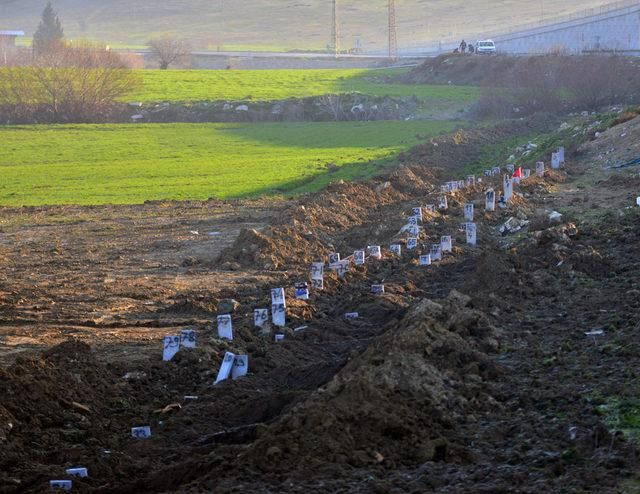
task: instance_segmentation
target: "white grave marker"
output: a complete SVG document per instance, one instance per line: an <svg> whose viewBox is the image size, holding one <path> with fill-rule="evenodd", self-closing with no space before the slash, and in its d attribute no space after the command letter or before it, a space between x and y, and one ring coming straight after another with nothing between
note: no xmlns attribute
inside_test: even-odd
<svg viewBox="0 0 640 494"><path fill-rule="evenodd" d="M495 167L493 168L492 169L492 176L499 176L501 173L501 168L499 167Z"/></svg>
<svg viewBox="0 0 640 494"><path fill-rule="evenodd" d="M355 251L353 254L354 265L364 265L365 263L365 252L363 251Z"/></svg>
<svg viewBox="0 0 640 494"><path fill-rule="evenodd" d="M457 182L457 188L460 189L464 189L465 187L465 181L463 180L461 180Z"/></svg>
<svg viewBox="0 0 640 494"><path fill-rule="evenodd" d="M347 313L344 315L345 319L354 320L359 318L359 313L355 312L350 312L352 313Z"/></svg>
<svg viewBox="0 0 640 494"><path fill-rule="evenodd" d="M284 288L274 288L276 289L271 289L271 296L272 304L281 304L286 307L285 293Z"/></svg>
<svg viewBox="0 0 640 494"><path fill-rule="evenodd" d="M406 230L408 234L414 237L416 237L419 235L419 231L420 231L418 226L408 226L410 227Z"/></svg>
<svg viewBox="0 0 640 494"><path fill-rule="evenodd" d="M236 355L234 358L231 372L231 376L233 380L246 376L248 372L248 366L249 364L248 359L248 355Z"/></svg>
<svg viewBox="0 0 640 494"><path fill-rule="evenodd" d="M448 204L447 197L445 196L439 198L439 210L447 210L448 208Z"/></svg>
<svg viewBox="0 0 640 494"><path fill-rule="evenodd" d="M180 348L180 336L165 336L163 339L163 361L170 361L178 352Z"/></svg>
<svg viewBox="0 0 640 494"><path fill-rule="evenodd" d="M504 186L504 191L503 193L505 202L509 202L513 195L513 182L512 178L511 178L506 175L504 177L504 181L503 188Z"/></svg>
<svg viewBox="0 0 640 494"><path fill-rule="evenodd" d="M311 279L314 280L322 280L324 275L324 262L313 262L311 266Z"/></svg>
<svg viewBox="0 0 640 494"><path fill-rule="evenodd" d="M522 172L522 179L525 180L530 178L531 176L531 169L523 169Z"/></svg>
<svg viewBox="0 0 640 494"><path fill-rule="evenodd" d="M417 226L419 222L419 220L418 216L410 216L408 219L407 224L411 226Z"/></svg>
<svg viewBox="0 0 640 494"><path fill-rule="evenodd" d="M491 212L495 211L496 205L496 195L494 189L490 188L485 193L485 209L486 211Z"/></svg>
<svg viewBox="0 0 640 494"><path fill-rule="evenodd" d="M430 255L432 263L434 261L438 261L442 259L442 255L441 244L432 244Z"/></svg>
<svg viewBox="0 0 640 494"><path fill-rule="evenodd" d="M427 266L431 265L431 255L429 254L425 255L420 255L419 258L419 265L422 266Z"/></svg>
<svg viewBox="0 0 640 494"><path fill-rule="evenodd" d="M416 238L410 238L408 239L407 240L407 250L415 250L418 244L418 239Z"/></svg>
<svg viewBox="0 0 640 494"><path fill-rule="evenodd" d="M444 252L451 252L452 250L452 237L450 236L442 236L441 239L441 251Z"/></svg>
<svg viewBox="0 0 640 494"><path fill-rule="evenodd" d="M492 176L492 170L490 169L486 170L484 170L484 175L488 177Z"/></svg>
<svg viewBox="0 0 640 494"><path fill-rule="evenodd" d="M465 203L464 208L464 219L467 221L472 222L474 219L474 204L472 203Z"/></svg>
<svg viewBox="0 0 640 494"><path fill-rule="evenodd" d="M285 334L281 333L277 333L279 334L275 334L275 342L277 343L285 340Z"/></svg>
<svg viewBox="0 0 640 494"><path fill-rule="evenodd" d="M232 323L231 315L227 314L225 315L221 315L217 316L217 322L218 336L220 339L233 340Z"/></svg>
<svg viewBox="0 0 640 494"><path fill-rule="evenodd" d="M70 480L50 480L49 482L49 486L51 490L61 490L70 491L72 488L72 481Z"/></svg>
<svg viewBox="0 0 640 494"><path fill-rule="evenodd" d="M269 309L254 309L254 326L257 327L263 327L267 322L269 318Z"/></svg>
<svg viewBox="0 0 640 494"><path fill-rule="evenodd" d="M340 262L340 254L338 253L330 253L328 257L329 263L329 268L332 269L337 269L338 265Z"/></svg>
<svg viewBox="0 0 640 494"><path fill-rule="evenodd" d="M344 278L349 269L350 262L347 260L343 260L338 263L337 272L339 278Z"/></svg>
<svg viewBox="0 0 640 494"><path fill-rule="evenodd" d="M537 162L536 165L536 176L540 178L544 178L545 168L544 162Z"/></svg>
<svg viewBox="0 0 640 494"><path fill-rule="evenodd" d="M418 217L416 218L420 221L422 221L423 220L422 209L421 207L414 207L416 208L412 208L412 216Z"/></svg>
<svg viewBox="0 0 640 494"><path fill-rule="evenodd" d="M195 330L182 330L180 336L180 346L187 348L196 348L196 334Z"/></svg>
<svg viewBox="0 0 640 494"><path fill-rule="evenodd" d="M558 148L556 152L557 153L560 164L564 164L565 162L565 148L562 146Z"/></svg>
<svg viewBox="0 0 640 494"><path fill-rule="evenodd" d="M466 186L471 186L475 185L475 183L476 179L474 175L468 175L466 179Z"/></svg>
<svg viewBox="0 0 640 494"><path fill-rule="evenodd" d="M513 174L515 170L515 166L513 164L510 164L506 165L507 172L510 174Z"/></svg>
<svg viewBox="0 0 640 494"><path fill-rule="evenodd" d="M315 290L322 291L324 288L324 283L323 279L312 279L311 282L311 287Z"/></svg>
<svg viewBox="0 0 640 494"><path fill-rule="evenodd" d="M226 351L216 379L214 385L229 378L234 364L235 354Z"/></svg>
<svg viewBox="0 0 640 494"><path fill-rule="evenodd" d="M286 307L284 303L278 303L276 304L272 304L271 308L272 312L272 322L275 326L282 327L286 325Z"/></svg>
<svg viewBox="0 0 640 494"><path fill-rule="evenodd" d="M370 257L376 259L382 259L382 255L381 248L380 246L367 246L367 251Z"/></svg>
<svg viewBox="0 0 640 494"><path fill-rule="evenodd" d="M150 437L151 437L151 430L150 426L141 426L139 427L135 427L131 428L131 436L135 438L142 439L146 439Z"/></svg>
<svg viewBox="0 0 640 494"><path fill-rule="evenodd" d="M401 256L402 250L402 248L400 244L393 244L391 245L390 246L390 251L394 254L398 256Z"/></svg>
<svg viewBox="0 0 640 494"><path fill-rule="evenodd" d="M309 293L308 284L304 282L299 282L295 284L294 291L294 295L297 300L308 300L309 298Z"/></svg>
<svg viewBox="0 0 640 494"><path fill-rule="evenodd" d="M552 153L551 164L551 168L554 169L559 169L561 164L559 155L556 153Z"/></svg>
<svg viewBox="0 0 640 494"><path fill-rule="evenodd" d="M436 208L434 204L429 204L425 206L425 208L428 212L433 213L436 211Z"/></svg>
<svg viewBox="0 0 640 494"><path fill-rule="evenodd" d="M65 470L66 473L71 476L76 477L85 478L83 477L88 477L88 469L84 467L80 467L78 468L70 468Z"/></svg>
<svg viewBox="0 0 640 494"><path fill-rule="evenodd" d="M376 295L382 294L385 292L384 285L382 284L375 284L371 286L371 293L375 294Z"/></svg>
<svg viewBox="0 0 640 494"><path fill-rule="evenodd" d="M477 226L475 223L471 222L466 224L466 243L469 245L475 246L476 245L477 237Z"/></svg>

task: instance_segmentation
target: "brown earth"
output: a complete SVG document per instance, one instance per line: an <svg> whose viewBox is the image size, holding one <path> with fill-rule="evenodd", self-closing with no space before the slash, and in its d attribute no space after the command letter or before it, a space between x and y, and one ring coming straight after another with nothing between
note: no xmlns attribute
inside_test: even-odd
<svg viewBox="0 0 640 494"><path fill-rule="evenodd" d="M44 492L50 479L65 478L64 468L87 466L91 477L74 481L74 490L85 492L568 492L620 493L638 465L633 443L607 424L599 407L610 397L638 397L638 356L640 208L627 208L638 191L638 170L602 170L598 142L614 141L618 127L576 151L565 172L523 182L512 205L495 213L482 213L482 191L489 181L450 195L450 211L425 216L426 246L448 233L454 236L454 251L436 266L419 267L410 253L396 259L385 249L397 235L412 207L436 202L440 183L452 177L486 145L506 138L504 132L470 133L433 141L403 157L404 165L388 175L362 184L334 184L322 193L287 203L160 203L136 207L7 209L0 211L0 359L0 492ZM324 292L313 293L309 301L293 301L293 282L308 278L309 264L335 249L345 255L372 243L383 245L384 259L351 270L343 280L327 273ZM288 320L285 342L273 344L273 332L252 329L252 308L269 306L269 287L287 287ZM161 362L161 338L189 326L197 330L198 349L180 352L170 363ZM224 351L250 355L249 376L212 386ZM212 324L219 301L229 297L241 302L233 316L234 341L220 341ZM464 201L476 203L479 246L466 248L460 226ZM501 236L496 228L512 215L532 220L528 231ZM128 430L137 425L151 425L152 439L133 440ZM632 144L640 134L637 120L623 124ZM561 223L552 224L546 216L554 208L565 214ZM384 281L385 295L370 295L370 285ZM595 341L583 334L598 327L605 333ZM345 320L344 312L360 312L358 320Z"/></svg>

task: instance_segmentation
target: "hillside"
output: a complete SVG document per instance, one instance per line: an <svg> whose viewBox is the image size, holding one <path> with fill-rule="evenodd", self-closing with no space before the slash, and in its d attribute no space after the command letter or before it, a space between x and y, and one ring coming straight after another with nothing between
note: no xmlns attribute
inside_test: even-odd
<svg viewBox="0 0 640 494"><path fill-rule="evenodd" d="M277 50L304 49L321 50L326 47L330 33L331 12L329 0L310 0L303 2L288 0L244 0L235 2L220 0L175 0L171 2L112 0L103 3L93 0L54 0L54 6L61 16L67 36L102 39L115 46L139 46L158 33L171 32L189 38L197 49L228 49ZM451 40L509 30L514 26L568 14L608 3L601 0L568 0L561 2L528 2L524 0L490 0L483 2L471 2L459 0L398 0L398 38L400 47L408 48L420 44ZM365 51L385 50L386 44L386 0L341 0L340 19L341 44L344 49L352 48L358 39ZM0 29L24 29L30 37L37 25L45 0L0 0Z"/></svg>

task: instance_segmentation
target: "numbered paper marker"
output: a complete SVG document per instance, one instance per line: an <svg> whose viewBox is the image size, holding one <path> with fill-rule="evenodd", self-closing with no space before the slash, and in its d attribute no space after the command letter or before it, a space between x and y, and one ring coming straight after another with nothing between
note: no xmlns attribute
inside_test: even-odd
<svg viewBox="0 0 640 494"><path fill-rule="evenodd" d="M407 250L415 250L417 247L418 243L418 239L416 238L411 238L407 239Z"/></svg>
<svg viewBox="0 0 640 494"><path fill-rule="evenodd" d="M472 203L465 203L464 208L464 219L467 221L472 222L474 219L474 204Z"/></svg>
<svg viewBox="0 0 640 494"><path fill-rule="evenodd" d="M81 467L79 468L70 468L65 470L66 473L71 476L76 477L82 477L80 478L88 477L88 472L87 468Z"/></svg>
<svg viewBox="0 0 640 494"><path fill-rule="evenodd" d="M476 179L474 175L468 175L466 179L466 186L474 186L476 181Z"/></svg>
<svg viewBox="0 0 640 494"><path fill-rule="evenodd" d="M513 164L510 164L506 165L507 172L510 174L513 174L515 170L515 166Z"/></svg>
<svg viewBox="0 0 640 494"><path fill-rule="evenodd" d="M494 189L490 188L485 193L485 210L488 212L494 212L496 207L496 195Z"/></svg>
<svg viewBox="0 0 640 494"><path fill-rule="evenodd" d="M355 251L353 255L354 263L357 265L363 265L365 262L365 252L363 251Z"/></svg>
<svg viewBox="0 0 640 494"><path fill-rule="evenodd" d="M443 211L448 209L448 201L446 196L444 196L439 198L439 210Z"/></svg>
<svg viewBox="0 0 640 494"><path fill-rule="evenodd" d="M275 342L278 343L285 340L285 334L281 333L277 333L279 334L275 334Z"/></svg>
<svg viewBox="0 0 640 494"><path fill-rule="evenodd" d="M390 245L390 251L394 254L398 256L401 256L402 248L400 244L392 244L394 245Z"/></svg>
<svg viewBox="0 0 640 494"><path fill-rule="evenodd" d="M412 226L417 226L419 222L419 218L416 216L411 216L408 218L407 225Z"/></svg>
<svg viewBox="0 0 640 494"><path fill-rule="evenodd" d="M233 380L246 376L248 372L248 355L236 355L234 359L232 368L231 372L231 376Z"/></svg>
<svg viewBox="0 0 640 494"><path fill-rule="evenodd" d="M70 480L50 480L49 482L49 486L51 490L61 490L70 491L72 488L72 481Z"/></svg>
<svg viewBox="0 0 640 494"><path fill-rule="evenodd" d="M339 262L337 269L337 274L339 278L344 278L346 274L349 270L349 266L350 264L348 260L344 260Z"/></svg>
<svg viewBox="0 0 640 494"><path fill-rule="evenodd" d="M170 361L178 352L180 348L180 336L167 336L163 338L163 361Z"/></svg>
<svg viewBox="0 0 640 494"><path fill-rule="evenodd" d="M428 212L433 213L437 210L436 209L434 204L429 204L425 206L425 208Z"/></svg>
<svg viewBox="0 0 640 494"><path fill-rule="evenodd" d="M531 169L523 169L522 172L522 179L525 180L530 178L531 176Z"/></svg>
<svg viewBox="0 0 640 494"><path fill-rule="evenodd" d="M216 380L214 384L217 384L222 381L228 379L231 373L235 358L235 354L230 352L226 352L219 370Z"/></svg>
<svg viewBox="0 0 640 494"><path fill-rule="evenodd" d="M412 216L417 218L420 222L421 221L423 220L422 209L421 207L414 207L416 208L412 208Z"/></svg>
<svg viewBox="0 0 640 494"><path fill-rule="evenodd" d="M441 251L444 252L451 252L452 250L452 237L450 236L442 236L441 239Z"/></svg>
<svg viewBox="0 0 640 494"><path fill-rule="evenodd" d="M421 255L419 258L419 265L422 266L427 266L431 265L431 255L427 254L428 255Z"/></svg>
<svg viewBox="0 0 640 494"><path fill-rule="evenodd" d="M146 439L150 437L151 437L151 430L150 426L142 426L140 427L135 427L131 428L131 436L135 438L142 439Z"/></svg>
<svg viewBox="0 0 640 494"><path fill-rule="evenodd" d="M299 282L295 284L294 293L296 299L299 300L308 300L309 298L309 293L308 284L304 282Z"/></svg>
<svg viewBox="0 0 640 494"><path fill-rule="evenodd" d="M321 280L323 279L324 271L324 262L313 262L311 266L311 279L314 280Z"/></svg>
<svg viewBox="0 0 640 494"><path fill-rule="evenodd" d="M337 269L338 266L340 262L340 254L338 253L330 253L328 257L329 263L329 268L332 269Z"/></svg>
<svg viewBox="0 0 640 494"><path fill-rule="evenodd" d="M382 284L373 284L371 288L371 293L375 294L376 295L383 294L385 291L384 285Z"/></svg>
<svg viewBox="0 0 640 494"><path fill-rule="evenodd" d="M196 334L195 330L182 330L180 337L180 346L187 348L196 348Z"/></svg>
<svg viewBox="0 0 640 494"><path fill-rule="evenodd" d="M269 316L269 310L267 309L254 309L254 326L257 327L262 327L268 322Z"/></svg>
<svg viewBox="0 0 640 494"><path fill-rule="evenodd" d="M217 320L218 336L220 339L233 340L232 323L231 315L223 315L217 316Z"/></svg>
<svg viewBox="0 0 640 494"><path fill-rule="evenodd" d="M419 234L420 230L418 226L416 225L410 225L406 230L408 234L414 237L417 237Z"/></svg>
<svg viewBox="0 0 640 494"><path fill-rule="evenodd" d="M477 227L475 223L467 223L466 228L466 243L469 245L474 246L476 245L477 237Z"/></svg>
<svg viewBox="0 0 640 494"><path fill-rule="evenodd" d="M272 323L276 326L280 327L284 327L286 323L286 308L284 304L272 304Z"/></svg>
<svg viewBox="0 0 640 494"><path fill-rule="evenodd" d="M378 260L382 258L381 247L379 246L368 246L367 249L368 253L371 258L378 259Z"/></svg>
<svg viewBox="0 0 640 494"><path fill-rule="evenodd" d="M488 177L492 176L492 170L490 169L486 170L484 170L484 176Z"/></svg>
<svg viewBox="0 0 640 494"><path fill-rule="evenodd" d="M359 313L357 312L353 312L349 313L345 313L344 318L350 320L354 320L359 318Z"/></svg>
<svg viewBox="0 0 640 494"><path fill-rule="evenodd" d="M536 176L539 178L544 178L545 172L545 166L544 162L537 162L536 165Z"/></svg>
<svg viewBox="0 0 640 494"><path fill-rule="evenodd" d="M431 248L430 256L432 261L438 261L442 259L442 255L441 244L433 244Z"/></svg>
<svg viewBox="0 0 640 494"><path fill-rule="evenodd" d="M492 168L492 175L495 176L499 176L501 173L501 168L499 167L496 167Z"/></svg>
<svg viewBox="0 0 640 494"><path fill-rule="evenodd" d="M551 168L554 169L559 169L561 164L559 155L556 153L552 153L551 162Z"/></svg>
<svg viewBox="0 0 640 494"><path fill-rule="evenodd" d="M274 288L276 289L271 289L271 294L272 304L282 304L286 307L285 293L284 288Z"/></svg>
<svg viewBox="0 0 640 494"><path fill-rule="evenodd" d="M315 290L322 291L324 288L324 283L323 279L312 279L311 282L311 287Z"/></svg>
<svg viewBox="0 0 640 494"><path fill-rule="evenodd" d="M561 165L565 163L565 148L560 146L556 152Z"/></svg>

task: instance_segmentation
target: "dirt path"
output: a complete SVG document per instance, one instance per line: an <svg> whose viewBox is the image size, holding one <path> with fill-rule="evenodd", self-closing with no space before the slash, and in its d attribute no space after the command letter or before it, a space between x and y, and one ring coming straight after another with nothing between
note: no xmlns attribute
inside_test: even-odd
<svg viewBox="0 0 640 494"><path fill-rule="evenodd" d="M449 211L425 216L426 247L448 234L454 235L454 250L435 266L419 266L411 253L398 258L386 251L413 207L437 202L440 185L454 172L412 165L367 184L335 184L322 194L289 204L253 203L157 204L128 209L3 211L0 250L0 350L6 369L0 372L0 492L41 492L69 466L88 466L91 477L74 481L75 490L93 492L620 492L636 468L637 452L619 430L629 429L625 417L638 405L637 340L640 227L638 209L624 209L639 184L634 169L602 177L595 141L569 160L567 172L525 182L510 207L495 213L482 213L482 192L488 182L449 196ZM384 260L352 269L343 280L327 273L324 292L314 293L308 302L292 300L292 283L308 277L309 264L335 250L344 255L374 243L384 246ZM282 344L252 328L252 308L269 305L269 288L287 288L288 324ZM161 337L191 326L197 331L198 349L178 354L169 364L161 361ZM224 351L250 355L250 375L212 386ZM219 341L212 326L219 300L232 297L241 303L233 316L234 342ZM476 204L479 247L465 247L461 206L470 199ZM503 237L496 229L511 216L530 219L529 229ZM153 437L143 442L129 437L130 426L152 425ZM555 208L566 215L559 223L551 223L546 216ZM385 295L371 295L372 283L385 283ZM344 313L358 311L358 320L345 320ZM603 330L603 335L588 338L584 332ZM73 213L82 221L66 223Z"/></svg>

